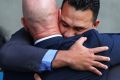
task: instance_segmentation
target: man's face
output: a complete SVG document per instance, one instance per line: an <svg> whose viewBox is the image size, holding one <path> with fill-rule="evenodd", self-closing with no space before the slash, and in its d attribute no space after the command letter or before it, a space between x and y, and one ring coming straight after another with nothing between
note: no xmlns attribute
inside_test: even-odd
<svg viewBox="0 0 120 80"><path fill-rule="evenodd" d="M93 14L91 10L84 10L86 11L77 10L73 7L71 6L66 2L64 5L64 6L61 12L60 21L59 23L60 29L61 32L64 37L69 37L84 33L85 32L89 30L90 29L92 29L96 27L95 25L97 25L95 24L99 22L97 22L93 23Z"/></svg>

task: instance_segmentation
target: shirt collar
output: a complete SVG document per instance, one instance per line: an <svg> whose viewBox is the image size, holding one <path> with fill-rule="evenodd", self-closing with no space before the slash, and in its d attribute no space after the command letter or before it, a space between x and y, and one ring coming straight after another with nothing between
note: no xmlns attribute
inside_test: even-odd
<svg viewBox="0 0 120 80"><path fill-rule="evenodd" d="M62 35L60 34L55 34L57 35L52 35L47 37L41 38L37 40L36 40L34 44L36 44L42 41L55 37L62 37Z"/></svg>

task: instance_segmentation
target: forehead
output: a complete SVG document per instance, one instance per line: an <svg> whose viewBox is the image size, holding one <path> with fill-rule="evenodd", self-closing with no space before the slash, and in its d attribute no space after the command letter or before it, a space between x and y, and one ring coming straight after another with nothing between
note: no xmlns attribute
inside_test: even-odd
<svg viewBox="0 0 120 80"><path fill-rule="evenodd" d="M62 9L62 13L61 11L62 15L62 18L66 19L70 21L70 20L75 21L82 21L87 22L92 20L93 19L93 15L92 11L88 9L89 10L83 10L85 11L80 10L76 10L73 6L70 5L66 2L65 1L63 8Z"/></svg>

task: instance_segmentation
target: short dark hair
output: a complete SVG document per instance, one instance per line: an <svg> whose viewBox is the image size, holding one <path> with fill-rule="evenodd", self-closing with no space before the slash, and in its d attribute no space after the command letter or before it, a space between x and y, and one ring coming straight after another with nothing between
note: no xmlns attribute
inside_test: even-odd
<svg viewBox="0 0 120 80"><path fill-rule="evenodd" d="M93 13L93 21L97 21L95 20L97 19L100 7L100 0L63 0L63 2L61 8L62 9L64 5L65 2L69 2L67 3L72 6L77 10L82 10L82 11L90 9Z"/></svg>

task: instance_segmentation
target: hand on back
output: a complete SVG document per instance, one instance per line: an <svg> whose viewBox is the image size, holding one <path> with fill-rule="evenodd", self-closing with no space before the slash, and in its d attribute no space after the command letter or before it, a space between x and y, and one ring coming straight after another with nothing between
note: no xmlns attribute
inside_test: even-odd
<svg viewBox="0 0 120 80"><path fill-rule="evenodd" d="M70 67L73 69L80 70L87 70L95 73L99 75L103 75L102 74L97 68L98 67L103 69L107 69L109 67L106 65L101 63L101 61L110 61L110 58L108 57L97 55L95 54L99 54L97 53L108 50L108 47L106 46L102 47L92 48L90 49L83 46L83 43L88 39L84 37L81 38L77 41L76 42L70 49L71 51L68 56L70 57L67 57L69 66Z"/></svg>

